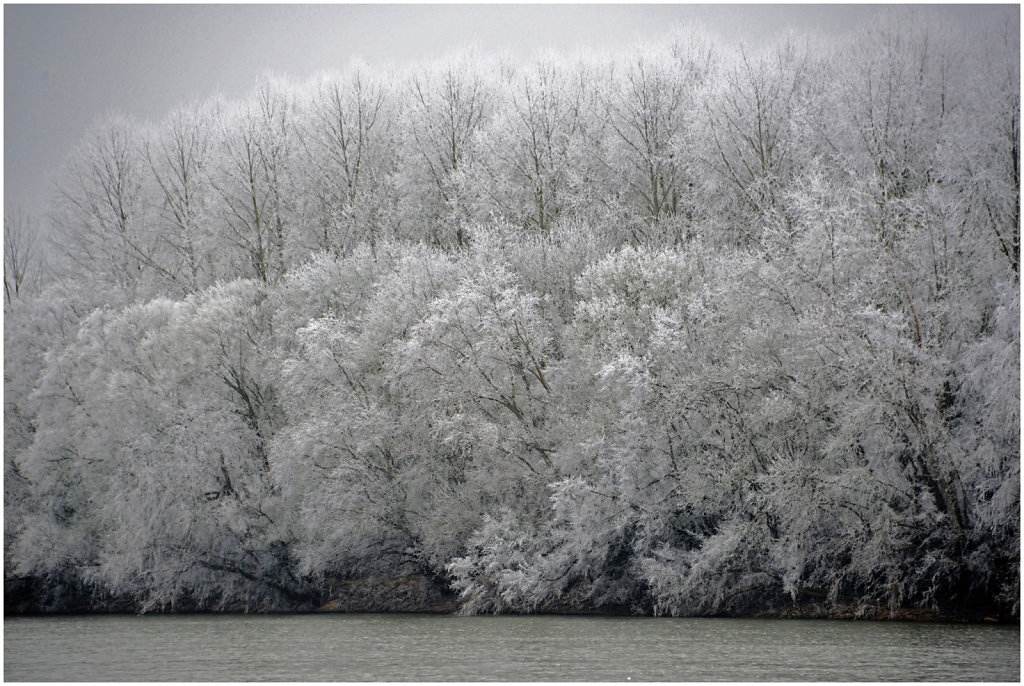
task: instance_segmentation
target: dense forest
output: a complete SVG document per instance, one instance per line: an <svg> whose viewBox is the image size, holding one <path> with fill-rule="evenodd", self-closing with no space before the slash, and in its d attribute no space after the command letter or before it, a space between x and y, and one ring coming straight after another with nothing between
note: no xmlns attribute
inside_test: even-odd
<svg viewBox="0 0 1024 686"><path fill-rule="evenodd" d="M734 614L808 605L863 614L919 609L1019 617L1020 497L1019 22L961 30L919 13L896 13L837 42L790 33L755 49L684 29L629 52L549 53L522 60L468 50L428 64L378 66L356 63L301 83L267 77L244 100L193 102L154 124L116 115L98 121L61 169L52 200L53 244L33 250L21 217L5 221L4 400L4 588L33 593L35 608L126 607L141 611L298 608L320 605L338 583L419 577L455 593L460 612L616 611L675 615Z"/></svg>

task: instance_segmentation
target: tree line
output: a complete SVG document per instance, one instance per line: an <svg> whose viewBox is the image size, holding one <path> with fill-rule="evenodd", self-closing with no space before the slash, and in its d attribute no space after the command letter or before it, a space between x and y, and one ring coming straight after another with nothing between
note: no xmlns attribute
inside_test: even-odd
<svg viewBox="0 0 1024 686"><path fill-rule="evenodd" d="M1019 615L1019 42L1015 24L956 30L922 14L898 14L830 45L794 33L756 51L691 31L619 54L541 54L527 61L470 53L390 70L359 63L299 84L266 78L241 102L214 100L183 107L155 125L116 115L98 122L61 170L53 201L55 274L25 289L26 253L5 220L5 577L34 580L50 607L66 605L72 591L131 600L138 609L284 607L320 597L331 580L422 574L452 588L465 612L615 609L664 614L726 613L813 602L831 608L976 608Z"/></svg>

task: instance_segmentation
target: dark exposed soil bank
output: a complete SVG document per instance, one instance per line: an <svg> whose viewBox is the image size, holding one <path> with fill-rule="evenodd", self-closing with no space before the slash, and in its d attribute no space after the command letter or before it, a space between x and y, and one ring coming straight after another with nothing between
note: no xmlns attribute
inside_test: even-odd
<svg viewBox="0 0 1024 686"><path fill-rule="evenodd" d="M408 576L393 578L368 578L333 582L329 585L327 601L314 610L318 612L410 612L451 613L457 611L458 607L456 595L443 585L429 578L420 576Z"/></svg>
<svg viewBox="0 0 1024 686"><path fill-rule="evenodd" d="M368 613L457 613L460 606L457 595L439 580L423 576L371 577L327 582L322 596L303 602L282 601L279 605L248 608L237 605L198 606L185 600L171 608L144 610L151 613L221 612L226 613L259 612ZM748 603L722 608L704 616L763 618L873 620L954 622L1020 623L1018 608L983 607L950 609L903 608L892 611L884 607L860 606L815 602L783 600L774 595L760 598L767 606L758 608ZM145 609L139 601L100 594L76 584L61 585L57 590L37 579L14 578L5 580L4 599L4 616L60 614L90 614L139 613ZM654 614L650 609L632 607L591 607L576 599L566 597L536 609L534 614L641 616Z"/></svg>
<svg viewBox="0 0 1024 686"><path fill-rule="evenodd" d="M118 597L94 590L73 582L54 585L35 578L7 578L4 584L4 615L142 613L224 612L228 613L313 612L451 613L457 611L456 595L441 582L425 576L405 576L400 577L372 577L327 582L321 591L303 600L282 598L278 602L251 607L238 603L197 603L186 598L177 600L173 607L147 608L143 601L128 597Z"/></svg>

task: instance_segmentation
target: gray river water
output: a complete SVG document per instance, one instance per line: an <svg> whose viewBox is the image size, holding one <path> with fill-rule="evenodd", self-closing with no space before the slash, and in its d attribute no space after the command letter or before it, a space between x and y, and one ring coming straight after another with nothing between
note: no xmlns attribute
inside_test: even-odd
<svg viewBox="0 0 1024 686"><path fill-rule="evenodd" d="M162 681L490 681L585 680L608 681L738 681L777 680L882 681L1018 681L1020 676L1020 630L1013 626L824 621L525 616L331 615L271 615L83 616L4 618L4 680L9 681Z"/></svg>

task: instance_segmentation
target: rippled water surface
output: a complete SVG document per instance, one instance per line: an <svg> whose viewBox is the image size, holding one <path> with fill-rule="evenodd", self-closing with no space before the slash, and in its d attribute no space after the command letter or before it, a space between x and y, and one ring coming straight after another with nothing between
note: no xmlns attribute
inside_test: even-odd
<svg viewBox="0 0 1024 686"><path fill-rule="evenodd" d="M8 681L44 680L217 681L285 680L290 681L410 681L560 680L645 681L865 680L1018 681L1020 674L1020 627L1001 626L829 621L519 616L464 617L429 615L338 615L188 616L87 616L8 618L4 619L4 678Z"/></svg>

